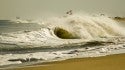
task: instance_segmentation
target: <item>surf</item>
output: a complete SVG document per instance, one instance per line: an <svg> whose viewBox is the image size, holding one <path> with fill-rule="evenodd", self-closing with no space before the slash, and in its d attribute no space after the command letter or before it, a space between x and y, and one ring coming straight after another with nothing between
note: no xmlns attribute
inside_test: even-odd
<svg viewBox="0 0 125 70"><path fill-rule="evenodd" d="M125 28L119 24L120 23L107 16L94 16L83 14L76 14L78 13L75 14L67 15L59 17L53 17L45 19L46 20L40 19L43 21L36 21L38 20L28 22L28 20L26 24L24 21L26 20L20 20L19 23L16 20L12 22L14 26L14 24L16 24L20 25L20 24L29 25L30 23L34 23L38 25L39 25L40 29L36 30L23 30L6 33L1 33L0 36L0 59L1 57L0 65L1 69L2 69L21 66L30 65L37 63L47 62L64 60L74 58L96 57L104 56L108 55L115 54L125 53L124 51L125 47L125 34L124 30ZM9 22L7 22L5 23L9 24Z"/></svg>
<svg viewBox="0 0 125 70"><path fill-rule="evenodd" d="M56 30L56 32L60 32L63 31L62 34L68 34L69 32L69 35L75 37L79 39L79 38L82 39L88 39L97 38L104 37L119 36L123 36L125 35L124 28L120 27L118 24L118 23L111 19L107 17L97 16L99 17L87 16L75 14L74 15L70 15L66 17L59 18L55 18L51 20L48 20L51 22L46 22L51 24L49 25L48 23L49 28L54 29L52 30ZM65 29L65 33L64 31ZM58 34L57 35L58 37Z"/></svg>
<svg viewBox="0 0 125 70"><path fill-rule="evenodd" d="M41 25L41 29L36 31L23 31L8 33L4 33L0 35L0 42L3 47L0 47L1 48L3 49L8 48L6 49L12 48L10 49L19 48L30 48L41 47L48 46L52 47L65 44L82 42L97 40L101 40L99 41L106 39L116 37L124 37L125 35L124 28L119 25L118 22L115 21L110 18L109 18L105 16L94 16L86 15L76 14L72 14L74 15L69 15L61 17L54 17L41 22L37 24ZM9 45L16 45L12 47L6 47Z"/></svg>

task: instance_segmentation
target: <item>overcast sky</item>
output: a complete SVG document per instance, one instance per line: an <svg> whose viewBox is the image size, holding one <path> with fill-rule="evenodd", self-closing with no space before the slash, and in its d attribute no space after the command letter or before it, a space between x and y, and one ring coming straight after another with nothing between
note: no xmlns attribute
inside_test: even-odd
<svg viewBox="0 0 125 70"><path fill-rule="evenodd" d="M67 11L71 9L75 11L87 12L92 13L105 13L116 16L125 16L125 0L0 0L0 19L12 19L16 17L17 16L19 16L23 18L36 18L44 16L50 16L59 14L63 14Z"/></svg>

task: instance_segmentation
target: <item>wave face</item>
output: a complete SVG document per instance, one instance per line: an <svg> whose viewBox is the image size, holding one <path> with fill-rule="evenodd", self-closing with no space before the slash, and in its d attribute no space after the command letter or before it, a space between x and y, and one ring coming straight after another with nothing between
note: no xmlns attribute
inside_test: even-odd
<svg viewBox="0 0 125 70"><path fill-rule="evenodd" d="M85 42L87 41L87 42L95 40L99 40L101 41L105 39L107 39L113 37L121 37L125 36L124 28L120 27L118 23L113 20L107 17L101 16L96 16L98 17L85 15L73 14L75 15L69 15L61 17L55 17L50 19L44 20L46 21L39 23L41 22L37 23L42 26L40 30L34 31L21 31L8 33L4 33L0 35L0 41L1 49L23 49L40 47L49 48L56 47L60 47L59 45L69 44Z"/></svg>

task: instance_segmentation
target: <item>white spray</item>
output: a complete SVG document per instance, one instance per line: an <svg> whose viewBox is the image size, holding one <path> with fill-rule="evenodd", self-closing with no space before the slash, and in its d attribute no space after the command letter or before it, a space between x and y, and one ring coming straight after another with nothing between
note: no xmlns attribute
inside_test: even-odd
<svg viewBox="0 0 125 70"><path fill-rule="evenodd" d="M85 15L74 14L74 15L65 16L65 17L56 18L52 18L46 21L48 22L45 22L46 26L50 28L51 29L53 29L57 27L62 28L68 31L74 35L75 36L85 39L91 39L101 37L105 37L120 36L125 36L124 28L120 27L119 24L110 18L103 16L99 16L97 17Z"/></svg>

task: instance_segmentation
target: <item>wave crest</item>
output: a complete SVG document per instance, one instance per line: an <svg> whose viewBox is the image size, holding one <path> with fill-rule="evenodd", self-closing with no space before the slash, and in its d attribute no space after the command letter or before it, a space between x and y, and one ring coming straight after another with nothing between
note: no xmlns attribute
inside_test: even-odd
<svg viewBox="0 0 125 70"><path fill-rule="evenodd" d="M121 27L121 25L120 27L118 23L111 19L107 17L100 17L102 16L98 17L89 16L79 15L70 15L70 16L58 18L56 18L49 20L46 22L45 22L47 26L47 27L52 28L53 28L54 32L57 32L55 33L58 37L57 33L60 34L64 35L65 34L66 36L69 35L72 37L71 39L75 37L76 38L87 39L91 39L105 37L120 36L125 36L124 28ZM64 32L66 33L62 33L62 31ZM64 31L65 30L67 31Z"/></svg>

